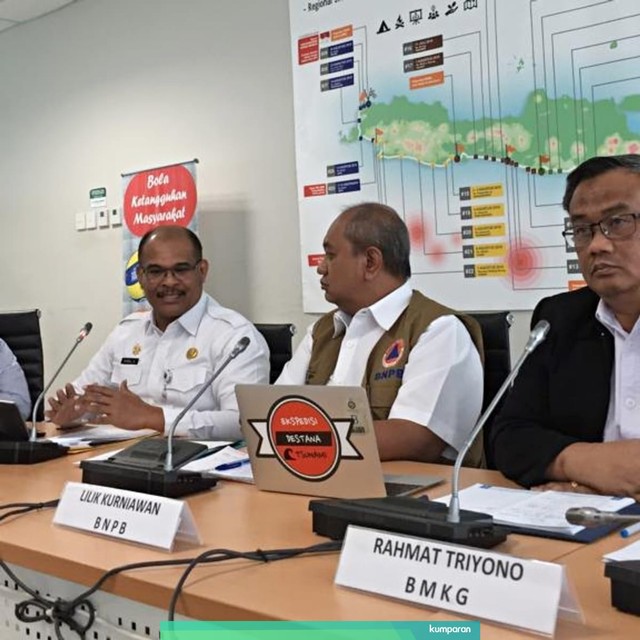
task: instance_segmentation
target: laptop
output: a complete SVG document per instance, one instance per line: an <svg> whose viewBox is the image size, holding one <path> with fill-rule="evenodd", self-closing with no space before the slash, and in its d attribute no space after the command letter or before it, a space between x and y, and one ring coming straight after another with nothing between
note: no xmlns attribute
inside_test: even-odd
<svg viewBox="0 0 640 640"><path fill-rule="evenodd" d="M369 404L364 387L310 385L298 386L237 384L236 389L242 433L246 442L256 486L263 490L318 496L342 498L383 497L389 495L407 495L440 483L442 478L429 475L395 475L384 478L381 467Z"/></svg>
<svg viewBox="0 0 640 640"><path fill-rule="evenodd" d="M0 400L0 441L20 442L29 440L29 435L28 428L17 407L13 401L4 400Z"/></svg>

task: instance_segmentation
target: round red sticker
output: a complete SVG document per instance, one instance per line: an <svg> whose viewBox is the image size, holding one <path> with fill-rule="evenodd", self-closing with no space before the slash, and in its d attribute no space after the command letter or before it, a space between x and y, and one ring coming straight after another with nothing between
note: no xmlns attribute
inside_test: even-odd
<svg viewBox="0 0 640 640"><path fill-rule="evenodd" d="M139 173L132 177L126 189L124 199L124 216L127 227L131 233L139 237L159 226L173 224L187 227L196 211L197 195L195 181L190 171L182 165L176 165Z"/></svg>
<svg viewBox="0 0 640 640"><path fill-rule="evenodd" d="M309 480L324 480L333 474L339 465L341 447L338 434L333 423L323 410L308 399L296 396L289 396L282 399L271 408L268 419L268 436L276 456L285 467L299 477Z"/></svg>

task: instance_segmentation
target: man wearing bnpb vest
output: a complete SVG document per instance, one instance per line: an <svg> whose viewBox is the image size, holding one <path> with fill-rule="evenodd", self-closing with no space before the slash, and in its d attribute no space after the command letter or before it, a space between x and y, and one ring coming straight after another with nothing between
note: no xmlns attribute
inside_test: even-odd
<svg viewBox="0 0 640 640"><path fill-rule="evenodd" d="M480 328L473 319L460 315L412 289L409 283L411 273L409 260L410 246L408 231L402 219L392 208L376 203L365 203L346 209L331 225L324 240L324 259L317 269L326 299L337 306L336 310L325 315L310 327L298 348L278 379L276 384L362 385L367 389L381 460L408 459L426 461L452 461L468 436L481 410L483 381ZM483 451L478 440L467 459L467 464L479 465Z"/></svg>
<svg viewBox="0 0 640 640"><path fill-rule="evenodd" d="M80 376L50 399L49 419L58 424L72 423L88 413L91 422L110 424L127 429L151 428L165 433L178 415L215 371L219 370L239 341L246 336L251 340L247 349L230 362L179 423L175 433L203 439L236 439L240 437L239 419L235 390L236 383L264 383L268 381L269 353L266 343L254 326L237 312L222 306L203 291L209 263L203 258L201 240L190 230L180 226L168 225L152 230L141 239L138 250L139 261L138 278L152 311L130 314L120 322Z"/></svg>

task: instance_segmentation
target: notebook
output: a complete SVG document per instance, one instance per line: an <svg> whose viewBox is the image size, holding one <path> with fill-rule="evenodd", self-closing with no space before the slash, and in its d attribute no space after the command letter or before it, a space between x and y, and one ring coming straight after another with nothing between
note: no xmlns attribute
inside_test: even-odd
<svg viewBox="0 0 640 640"><path fill-rule="evenodd" d="M408 494L441 482L442 478L429 475L396 475L386 478L390 486L386 487L378 452L370 409L364 387L326 386L236 385L242 432L246 441L255 483L258 489L325 497L350 498L383 497L389 495Z"/></svg>

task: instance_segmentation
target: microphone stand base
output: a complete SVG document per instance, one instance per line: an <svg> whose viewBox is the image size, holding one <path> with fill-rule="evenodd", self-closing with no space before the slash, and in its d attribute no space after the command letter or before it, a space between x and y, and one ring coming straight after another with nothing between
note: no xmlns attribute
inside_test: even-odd
<svg viewBox="0 0 640 640"><path fill-rule="evenodd" d="M65 456L69 449L53 442L13 441L0 441L0 464L33 464L43 462Z"/></svg>
<svg viewBox="0 0 640 640"><path fill-rule="evenodd" d="M83 460L80 464L83 471L82 482L172 498L176 498L207 490L215 486L218 480L214 477L206 476L197 472L182 471L177 469L168 472L163 469L142 467L114 462L110 460L99 461Z"/></svg>
<svg viewBox="0 0 640 640"><path fill-rule="evenodd" d="M311 500L308 507L313 513L312 527L315 533L340 541L344 537L348 525L352 524L364 527L480 548L491 548L506 540L507 530L495 524L490 515L471 511L461 510L459 523L451 523L447 521L448 507L441 503L406 497L389 497L348 500Z"/></svg>

